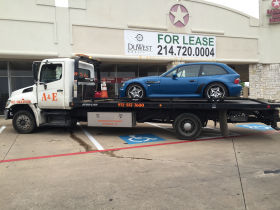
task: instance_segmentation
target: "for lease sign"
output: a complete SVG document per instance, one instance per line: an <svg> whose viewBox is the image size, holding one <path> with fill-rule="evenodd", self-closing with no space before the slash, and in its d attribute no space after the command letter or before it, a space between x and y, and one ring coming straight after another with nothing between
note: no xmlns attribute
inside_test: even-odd
<svg viewBox="0 0 280 210"><path fill-rule="evenodd" d="M191 57L211 59L216 59L216 36L209 36L186 34L176 34L168 33L152 32L140 31L124 30L125 52L126 55L153 56L158 56L181 57Z"/></svg>

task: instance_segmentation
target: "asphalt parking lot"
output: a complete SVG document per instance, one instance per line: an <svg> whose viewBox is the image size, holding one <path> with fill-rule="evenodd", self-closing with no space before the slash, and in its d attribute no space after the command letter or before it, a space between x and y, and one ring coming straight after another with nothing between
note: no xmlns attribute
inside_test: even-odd
<svg viewBox="0 0 280 210"><path fill-rule="evenodd" d="M156 124L139 124L134 128L90 128L82 124L73 130L61 128L40 128L35 133L22 135L15 132L10 122L0 117L0 209L224 209L280 209L280 136L278 132L254 125L241 127L230 125L230 137L222 138L219 131L211 122L203 131L200 139L193 141L184 141L176 139L172 127L168 125Z"/></svg>

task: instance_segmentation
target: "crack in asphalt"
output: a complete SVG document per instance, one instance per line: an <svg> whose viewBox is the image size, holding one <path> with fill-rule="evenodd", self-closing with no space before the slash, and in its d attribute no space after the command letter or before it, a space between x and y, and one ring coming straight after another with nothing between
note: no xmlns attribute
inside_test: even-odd
<svg viewBox="0 0 280 210"><path fill-rule="evenodd" d="M14 141L7 152L2 160L2 161L5 160L8 154L13 146L16 142L19 135L18 133L17 136L16 136Z"/></svg>
<svg viewBox="0 0 280 210"><path fill-rule="evenodd" d="M152 160L154 159L145 158L131 157L119 156L115 154L115 151L108 151L104 152L101 152L101 154L104 154L110 156L108 157L119 158L127 159L136 160Z"/></svg>
<svg viewBox="0 0 280 210"><path fill-rule="evenodd" d="M73 132L74 131L70 131L70 135L71 139L72 139L78 143L79 143L79 145L83 147L86 151L91 151L93 150L92 146L88 144L80 138L76 136Z"/></svg>
<svg viewBox="0 0 280 210"><path fill-rule="evenodd" d="M234 142L234 138L232 138L233 149L235 157L237 170L238 170L238 174L241 188L243 199L244 206L245 210L247 210L247 206L245 196L242 182L240 170L238 161L237 156L236 150Z"/></svg>

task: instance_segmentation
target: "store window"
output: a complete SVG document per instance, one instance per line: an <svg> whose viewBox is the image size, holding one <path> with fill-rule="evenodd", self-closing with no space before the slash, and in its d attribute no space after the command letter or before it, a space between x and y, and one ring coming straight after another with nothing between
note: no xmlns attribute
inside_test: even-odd
<svg viewBox="0 0 280 210"><path fill-rule="evenodd" d="M158 76L159 74L159 66L154 64L139 64L139 77L154 76Z"/></svg>
<svg viewBox="0 0 280 210"><path fill-rule="evenodd" d="M116 65L112 64L101 64L100 68L100 72L101 80L105 80L106 82L107 89L108 93L108 97L113 98L114 98L116 94L115 93L115 87L116 69Z"/></svg>
<svg viewBox="0 0 280 210"><path fill-rule="evenodd" d="M5 106L7 100L9 96L8 85L8 79L7 66L7 62L1 61L0 62L0 115L3 115L3 113Z"/></svg>
<svg viewBox="0 0 280 210"><path fill-rule="evenodd" d="M119 95L119 89L124 82L134 78L139 77L138 66L137 64L121 64L117 65L117 70L116 87L116 92L115 90L116 95Z"/></svg>
<svg viewBox="0 0 280 210"><path fill-rule="evenodd" d="M167 71L167 69L166 65L159 65L158 68L158 75L161 75Z"/></svg>
<svg viewBox="0 0 280 210"><path fill-rule="evenodd" d="M30 61L13 61L9 63L10 67L11 81L11 91L14 91L25 87L30 86L34 84L34 81L32 75L32 62Z"/></svg>
<svg viewBox="0 0 280 210"><path fill-rule="evenodd" d="M0 62L0 77L6 76L7 77L8 76L7 69L7 62L1 61Z"/></svg>

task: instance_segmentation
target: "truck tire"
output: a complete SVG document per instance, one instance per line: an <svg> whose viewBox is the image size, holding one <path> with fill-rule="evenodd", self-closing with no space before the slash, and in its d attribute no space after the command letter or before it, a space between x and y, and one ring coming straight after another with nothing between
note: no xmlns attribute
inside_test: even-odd
<svg viewBox="0 0 280 210"><path fill-rule="evenodd" d="M34 117L29 111L23 110L24 111L20 111L16 112L16 113L13 118L13 126L15 130L19 133L23 134L32 133L36 127L35 119Z"/></svg>
<svg viewBox="0 0 280 210"><path fill-rule="evenodd" d="M192 140L196 139L200 135L202 128L202 124L200 120L196 115L188 113L186 113L179 115L176 119L174 125L176 132L177 137L180 139L186 140L187 139Z"/></svg>

